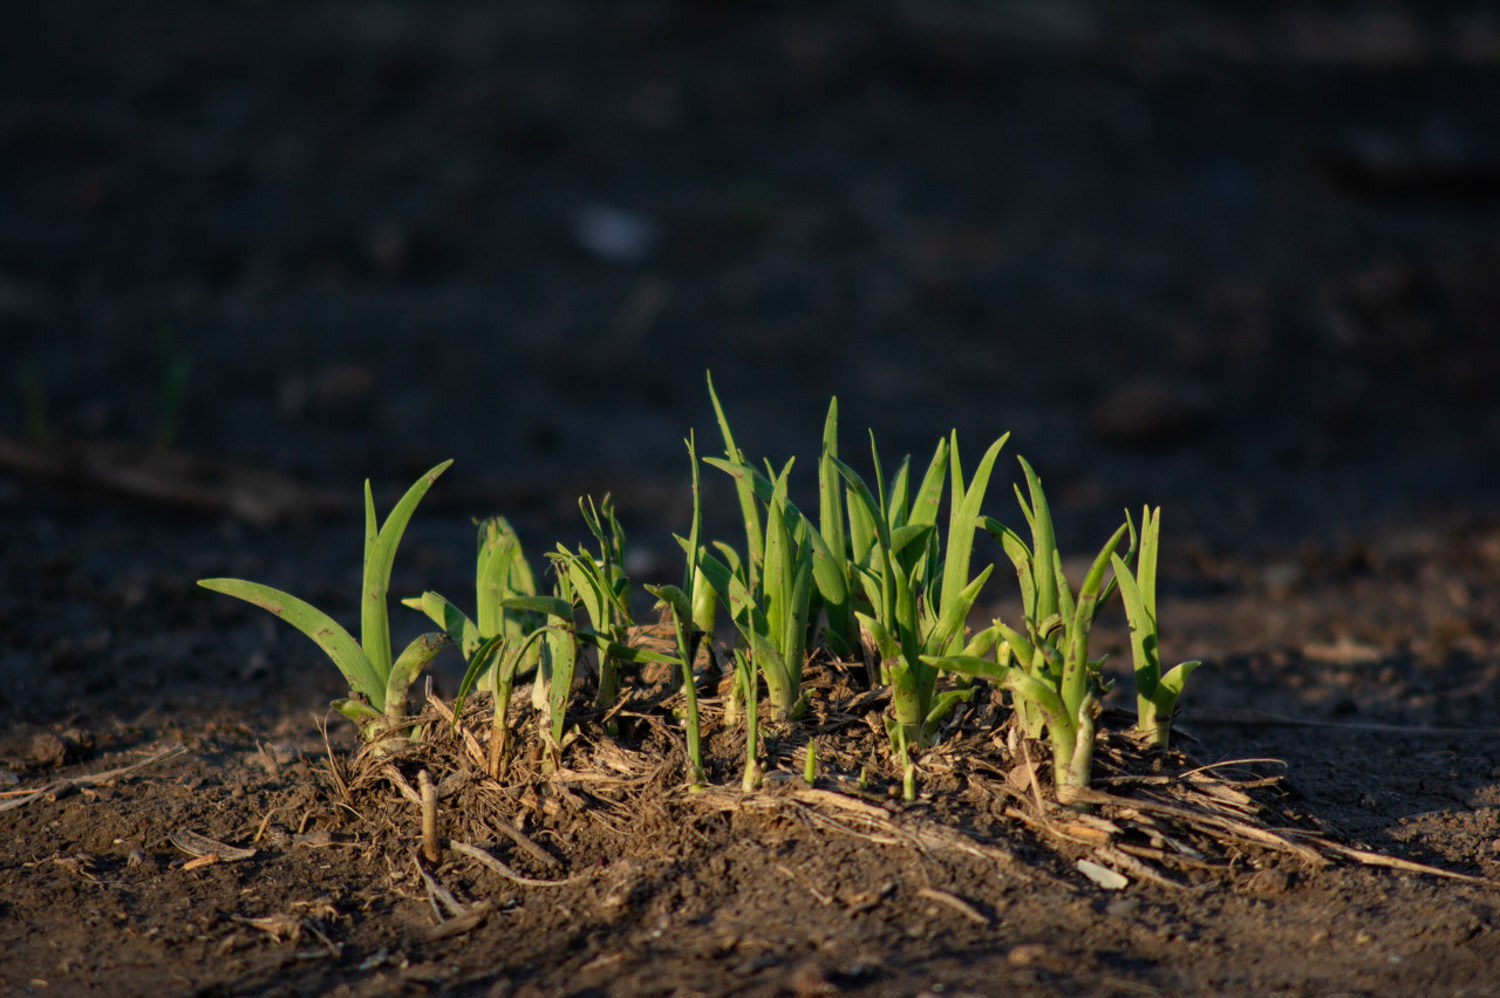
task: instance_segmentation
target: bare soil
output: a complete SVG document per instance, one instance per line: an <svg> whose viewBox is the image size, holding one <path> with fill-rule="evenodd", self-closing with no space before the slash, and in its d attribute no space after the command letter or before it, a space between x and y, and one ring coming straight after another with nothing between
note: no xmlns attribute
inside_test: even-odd
<svg viewBox="0 0 1500 998"><path fill-rule="evenodd" d="M0 330L19 390L0 396L0 991L134 995L1495 994L1500 959L1500 632L1500 340L1500 242L1500 28L1481 6L1267 5L1253 17L1198 4L928 5L321 3L40 3L7 14L0 56ZM869 725L822 717L772 733L768 789L742 799L734 732L710 738L710 791L681 788L679 734L650 709L615 744L586 730L558 777L521 769L499 797L475 779L442 789L442 835L484 845L524 883L450 848L430 872L470 918L434 902L417 869L417 809L355 761L353 730L323 707L344 689L314 647L264 614L193 587L199 577L236 574L292 590L352 624L357 615L360 479L372 477L381 509L423 468L458 458L418 513L396 562L396 589L469 592L474 516L506 513L534 554L580 535L576 496L613 490L630 531L638 581L670 580L688 505L681 437L714 438L701 372L711 366L747 452L808 459L829 394L840 395L847 452L869 424L887 452L924 451L952 425L971 456L1006 429L1049 484L1065 551L1087 556L1125 506L1165 505L1162 624L1167 659L1204 658L1185 699L1178 747L1198 762L1281 759L1284 778L1255 794L1293 826L1469 880L1201 842L1207 865L1108 891L1078 870L1091 849L1012 815L998 784L1013 765L982 702L923 767L923 800L897 803ZM850 805L798 792L806 738L820 741L820 784ZM1130 707L1124 633L1115 621L1097 635ZM733 538L732 493L708 478L710 528ZM600 236L599 204L625 212L645 241ZM245 851L195 860L184 831ZM180 412L163 386L182 359L192 363ZM999 581L984 611L1015 617L1015 593ZM437 694L452 698L457 662L434 667ZM987 510L1017 520L1002 484Z"/></svg>

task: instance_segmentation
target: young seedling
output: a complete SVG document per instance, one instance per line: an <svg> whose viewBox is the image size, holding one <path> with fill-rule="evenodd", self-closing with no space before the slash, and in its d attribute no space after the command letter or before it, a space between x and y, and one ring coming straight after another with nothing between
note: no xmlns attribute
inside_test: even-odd
<svg viewBox="0 0 1500 998"><path fill-rule="evenodd" d="M565 577L558 577L557 598L567 603L569 612L555 624L547 626L541 643L541 659L538 666L536 683L543 696L548 729L546 741L548 770L560 768L562 751L576 738L576 730L570 735L567 730L566 715L577 662L577 637L572 615L573 599L572 586Z"/></svg>
<svg viewBox="0 0 1500 998"><path fill-rule="evenodd" d="M739 687L745 710L745 723L747 744L745 769L742 781L742 790L748 793L760 788L762 772L758 757L759 726L758 721L758 684L757 671L753 660L747 650L738 648L733 651L735 666L735 680Z"/></svg>
<svg viewBox="0 0 1500 998"><path fill-rule="evenodd" d="M849 489L851 550L855 571L872 612L855 611L866 644L879 659L878 675L892 687L892 716L886 721L893 751L902 765L905 797L915 798L915 770L911 752L927 747L940 721L973 692L965 688L935 695L937 670L929 660L963 651L967 615L994 566L987 566L972 580L968 578L974 536L993 464L1009 435L994 440L966 486L954 432L938 446L912 502L908 500L908 463L904 460L887 493L880 477L879 457L872 438L872 456L881 490L878 499L855 471L834 456L829 458ZM946 475L952 492L945 556L935 524Z"/></svg>
<svg viewBox="0 0 1500 998"><path fill-rule="evenodd" d="M694 608L701 602L694 590L700 575L701 498L699 469L694 436L691 431L686 443L690 460L693 510L689 538L677 538L686 553L683 586L646 586L647 591L655 595L671 616L682 672L682 689L686 703L685 725L687 738L688 768L688 782L691 790L700 790L703 785L703 770L701 758L701 731L696 688L692 669L698 647L705 635L694 626Z"/></svg>
<svg viewBox="0 0 1500 998"><path fill-rule="evenodd" d="M816 595L827 620L823 633L825 644L834 655L841 659L851 657L860 646L860 629L851 595L856 584L849 552L850 541L845 517L842 478L836 464L838 453L838 400L835 396L831 401L825 420L819 464L819 518L818 533L822 543L814 549L815 559L826 559L826 567L816 574L819 583ZM817 607L810 612L816 617Z"/></svg>
<svg viewBox="0 0 1500 998"><path fill-rule="evenodd" d="M760 568L759 559L765 547L762 539L759 514L754 495L754 481L737 475L735 485L746 535L749 559L744 566L746 584L752 588L757 584ZM708 391L722 437L725 443L725 457L730 465L749 467L749 463L736 444L722 406L715 390L710 372L707 376Z"/></svg>
<svg viewBox="0 0 1500 998"><path fill-rule="evenodd" d="M1130 627L1137 701L1137 731L1151 745L1166 749L1170 739L1171 717L1187 679L1202 663L1195 660L1182 662L1166 673L1162 673L1158 642L1155 590L1160 528L1160 506L1153 510L1148 506L1143 509L1140 542L1136 571L1132 573L1125 561L1114 555L1112 561Z"/></svg>
<svg viewBox="0 0 1500 998"><path fill-rule="evenodd" d="M480 646L491 637L500 636L509 644L515 644L541 624L538 614L517 607L509 601L538 595L535 578L524 555L518 535L506 519L498 516L486 519L479 524L475 579L477 620L472 620L450 600L433 590L401 601L403 605L422 611L453 640L467 661L471 663ZM533 645L523 662L518 663L519 672L523 674L536 663L539 653ZM493 691L493 676L486 674L486 685Z"/></svg>
<svg viewBox="0 0 1500 998"><path fill-rule="evenodd" d="M323 649L351 686L351 697L333 701L334 707L357 724L366 741L376 741L404 724L408 689L416 677L447 641L446 634L428 633L413 640L396 660L392 660L386 598L395 553L415 508L435 480L452 463L450 459L434 467L413 484L395 506L383 526L378 523L369 480L365 484L365 531L360 643L329 616L304 601L269 586L238 579L218 578L198 580L201 587L239 598L267 610L303 632Z"/></svg>
<svg viewBox="0 0 1500 998"><path fill-rule="evenodd" d="M810 534L800 516L792 511L786 496L790 460L776 479L766 505L765 531L747 532L747 544L759 535L765 540L763 551L752 550L743 562L728 546L719 546L723 560L704 551L699 553L699 569L723 600L735 626L765 681L774 710L781 719L795 719L805 706L801 688L813 584L813 555ZM750 480L753 491L756 477L746 467L708 458L705 462L734 474L738 482ZM747 576L747 566L757 562L762 566L753 584ZM752 510L758 515L752 490Z"/></svg>
<svg viewBox="0 0 1500 998"><path fill-rule="evenodd" d="M560 545L550 556L560 580L566 578L587 616L589 627L578 629L578 638L598 647L599 671L597 702L599 709L606 712L618 698L620 664L631 657L623 653L633 621L630 603L630 582L623 569L625 534L616 516L611 499L607 494L599 506L591 498L580 499L579 506L589 529L600 545L597 557L582 547L573 552ZM617 733L612 721L608 727L611 734Z"/></svg>
<svg viewBox="0 0 1500 998"><path fill-rule="evenodd" d="M788 479L793 462L789 461L778 475L767 466L768 478L749 465L737 445L710 378L709 389L725 448L725 458L705 458L705 462L734 477L745 529L746 554L743 560L729 545L715 544L721 558L704 551L698 555L699 568L728 611L734 625L766 683L772 706L780 720L793 719L804 709L802 675L811 623L816 620L815 582L825 604L847 609L847 568L788 498ZM830 409L828 426L836 427L836 399Z"/></svg>
<svg viewBox="0 0 1500 998"><path fill-rule="evenodd" d="M1060 801L1071 803L1090 782L1096 723L1097 700L1105 689L1098 670L1102 661L1089 658L1089 633L1098 611L1113 591L1114 581L1105 586L1105 576L1120 542L1130 530L1131 544L1127 559L1134 553L1135 535L1127 517L1096 556L1076 595L1065 576L1046 499L1040 481L1028 463L1021 459L1030 501L1017 490L1017 496L1033 537L1030 549L1011 529L986 516L982 524L998 539L1016 567L1022 593L1026 633L1021 633L996 620L984 642L996 648L995 660L971 653L930 657L926 660L935 667L996 681L1012 693L1025 735L1039 738L1044 730L1053 755L1055 783Z"/></svg>
<svg viewBox="0 0 1500 998"><path fill-rule="evenodd" d="M443 629L464 655L467 665L454 715L476 682L492 692L495 718L490 741L489 768L492 775L497 775L508 745L506 714L515 677L539 667L542 651L540 628L549 608L557 608L550 598L537 596L536 582L515 530L503 516L486 519L479 524L475 579L477 621L470 618L450 600L433 590L402 601L403 605L420 610ZM540 710L546 708L546 687L541 676L533 689L533 706ZM535 634L539 640L526 640Z"/></svg>
<svg viewBox="0 0 1500 998"><path fill-rule="evenodd" d="M556 629L550 625L534 629L518 640L508 641L504 634L496 634L484 641L469 660L453 708L456 725L464 702L481 676L489 676L493 693L493 715L487 762L487 768L491 778L500 779L509 756L510 738L508 716L514 681L522 663L538 644ZM571 627L572 605L554 597L515 597L502 602L507 606L516 609L548 613Z"/></svg>

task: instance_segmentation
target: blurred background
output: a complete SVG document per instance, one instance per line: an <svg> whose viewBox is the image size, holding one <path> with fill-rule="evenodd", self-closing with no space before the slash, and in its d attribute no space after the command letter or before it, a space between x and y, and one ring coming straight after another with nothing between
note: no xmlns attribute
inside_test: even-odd
<svg viewBox="0 0 1500 998"><path fill-rule="evenodd" d="M576 496L613 489L628 522L683 529L686 513L684 435L696 427L702 452L718 450L703 374L709 367L748 454L801 459L798 488L807 496L827 399L840 397L845 452L864 468L864 428L874 428L887 460L909 451L921 462L950 427L971 463L1002 431L1040 470L1058 506L1090 539L1146 500L1167 506L1168 532L1245 555L1414 520L1494 515L1500 459L1500 15L1490 3L1261 3L949 0L800 4L655 0L71 1L11 6L0 29L0 414L6 494L33 496L44 481L131 491L119 470L179 473L132 448L50 466L37 454L102 441L166 445L207 462L261 468L335 494L350 514L361 478L395 489L444 457L458 462L427 503L472 516L503 510L536 531L576 522ZM990 507L1010 518L1014 507L998 489Z"/></svg>

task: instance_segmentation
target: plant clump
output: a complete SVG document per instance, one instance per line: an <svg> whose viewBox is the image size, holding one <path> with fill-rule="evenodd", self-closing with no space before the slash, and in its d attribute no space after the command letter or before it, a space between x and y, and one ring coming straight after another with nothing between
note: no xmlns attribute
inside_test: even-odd
<svg viewBox="0 0 1500 998"><path fill-rule="evenodd" d="M609 496L578 503L595 546L555 546L538 574L506 519L479 522L473 617L434 590L401 600L437 625L393 657L386 612L396 548L419 501L450 462L438 464L408 489L382 526L367 481L360 641L320 610L287 593L242 579L204 579L199 585L259 605L310 636L345 676L351 693L332 705L357 725L364 746L349 767L330 757L330 772L346 805L387 784L421 806L424 855L441 851L434 808L443 794L456 795L456 834L476 840L497 827L526 847L522 823L594 801L599 821L666 808L788 807L806 820L926 851L952 849L1014 865L1014 856L992 838L904 821L874 803L882 797L925 798L927 812L940 815L961 793L971 811L1017 820L1076 861L1080 873L1110 890L1130 876L1171 886L1232 871L1248 851L1312 866L1343 860L1447 876L1460 876L1352 848L1266 799L1281 777L1264 773L1265 759L1202 766L1172 746L1172 714L1197 661L1161 668L1156 593L1162 511L1146 506L1137 524L1127 512L1077 581L1068 577L1042 480L1023 457L1015 490L1023 531L983 512L1005 436L995 439L966 476L955 432L939 439L919 478L905 457L888 477L872 435L868 479L840 455L837 398L828 406L818 464L817 519L791 501L793 462L753 464L741 450L710 378L708 387L724 451L700 460L694 435L687 436L692 506L680 584L636 585L626 572L626 535ZM1127 726L1103 702L1110 689L1090 635L1118 591L1129 635L1136 708ZM704 538L699 469L704 465L733 479L744 545ZM977 541L988 536L1015 568L1021 618L969 625L995 567ZM411 714L408 693L423 668L450 644L464 657L465 671L452 703L428 689L424 708ZM455 837L450 846L496 869L494 857ZM655 599L657 623L639 623L643 594ZM410 841L399 819L383 819L397 839ZM532 843L526 852L556 864ZM519 878L533 886L567 882Z"/></svg>
<svg viewBox="0 0 1500 998"><path fill-rule="evenodd" d="M1117 589L1122 595L1135 663L1139 728L1151 746L1168 747L1171 712L1195 661L1162 674L1157 647L1155 584L1161 511L1145 508L1139 532L1129 515L1103 546L1077 588L1067 579L1042 483L1028 462L1018 459L1026 487L1015 491L1030 540L983 511L991 477L1008 435L997 437L966 476L956 433L940 439L918 478L905 457L888 479L872 435L869 481L839 454L837 398L829 404L818 462L819 505L816 522L790 500L793 461L757 468L741 450L710 378L709 393L725 451L699 460L694 439L687 438L693 501L681 584L643 586L656 600L668 641L637 642L632 580L625 574L625 535L609 497L579 501L596 549L558 547L548 554L550 590L544 592L512 526L500 516L479 524L473 617L432 590L401 601L439 626L391 660L385 598L396 548L416 505L449 462L437 466L408 490L382 528L377 523L368 484L361 643L325 614L286 593L238 579L205 579L200 585L259 605L301 629L322 647L351 684L351 696L335 703L371 744L421 737L422 728L406 717L406 691L424 666L448 643L463 655L467 665L454 708L455 726L473 692L487 693L492 707L484 769L500 779L517 744L512 692L527 677L539 741L549 769L562 767L581 720L602 718L607 734L618 735L622 673L652 662L670 668L671 719L685 732L686 785L703 787L701 689L725 685L723 721L742 726L747 750L741 784L748 791L761 783L761 727L796 724L817 693L806 681L810 661L863 663L865 685L885 706L880 719L905 800L916 799L920 756L934 747L956 707L973 699L980 678L1007 692L1014 726L1051 748L1053 786L1065 803L1089 788L1101 698L1108 687L1089 648L1090 629ZM1023 605L1023 619L972 630L968 620L993 572L992 563L971 574L976 539L988 533L1015 567ZM732 477L745 533L742 546L702 537L699 464ZM724 610L733 635L714 635L716 603Z"/></svg>

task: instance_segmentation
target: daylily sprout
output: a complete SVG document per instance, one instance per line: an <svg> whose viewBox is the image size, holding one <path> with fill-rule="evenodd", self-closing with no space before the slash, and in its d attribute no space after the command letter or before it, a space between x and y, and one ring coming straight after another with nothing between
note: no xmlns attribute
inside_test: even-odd
<svg viewBox="0 0 1500 998"><path fill-rule="evenodd" d="M693 434L687 437L693 515L686 535L675 538L683 554L682 583L639 587L654 597L673 638L666 649L638 640L636 588L626 573L626 535L610 496L578 502L594 546L556 546L547 555L544 589L509 521L494 516L479 523L473 617L433 590L401 601L438 625L392 657L386 600L396 549L418 503L450 462L435 466L407 490L381 526L367 481L360 641L326 614L288 593L240 579L204 579L200 585L259 605L314 639L344 676L351 694L333 703L372 742L423 732L407 712L410 684L441 649L451 643L465 660L453 721L467 697L488 693L493 716L488 737L488 772L503 780L518 737L532 735L547 769L563 768L576 740L625 737L620 711L661 710L682 728L685 786L705 786L704 725L712 717L745 736L744 792L758 789L780 734L821 708L807 679L813 659L845 670L883 709L891 769L908 800L917 797L922 754L959 721L953 710L988 682L1007 693L1018 734L1049 744L1057 798L1074 802L1089 785L1102 700L1110 691L1089 643L1095 621L1119 591L1134 665L1138 737L1148 746L1167 746L1172 712L1197 661L1163 671L1158 648L1157 583L1161 510L1145 507L1138 532L1129 515L1099 548L1081 579L1068 579L1041 478L1023 458L1015 493L1024 527L1016 530L983 511L1006 434L995 438L966 476L955 431L940 438L918 477L908 456L887 476L872 434L866 473L839 453L838 399L829 404L816 466L817 520L799 510L795 460L753 462L742 452L711 378L707 386L724 453L700 458ZM743 532L737 543L704 537L700 470L703 464L733 480ZM1001 553L1014 568L1022 609L1021 619L970 628ZM644 707L633 678L648 663L666 664L675 678ZM800 766L806 783L838 776L808 740L802 760L782 757L777 765ZM703 713L699 700L717 691L725 696L724 711ZM516 684L530 677L530 704L512 704ZM720 604L726 627L715 633Z"/></svg>

